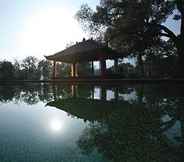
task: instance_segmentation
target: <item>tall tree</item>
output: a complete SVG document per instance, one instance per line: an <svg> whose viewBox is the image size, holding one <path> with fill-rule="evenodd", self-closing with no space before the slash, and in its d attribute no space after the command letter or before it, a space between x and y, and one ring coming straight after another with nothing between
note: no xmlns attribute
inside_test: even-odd
<svg viewBox="0 0 184 162"><path fill-rule="evenodd" d="M38 79L37 72L37 58L36 58L32 56L27 56L29 57L26 57L23 61L21 65L22 69L23 70L25 75L25 79Z"/></svg>
<svg viewBox="0 0 184 162"><path fill-rule="evenodd" d="M7 61L4 61L0 62L0 80L9 80L14 79L14 67L11 62Z"/></svg>
<svg viewBox="0 0 184 162"><path fill-rule="evenodd" d="M14 67L14 75L15 79L19 80L24 78L22 76L21 66L18 60L15 60L13 65Z"/></svg>
<svg viewBox="0 0 184 162"><path fill-rule="evenodd" d="M39 76L38 80L41 76L41 75L45 78L43 79L48 79L50 77L51 69L51 63L49 61L45 60L41 60L40 62L39 60L38 66L38 70Z"/></svg>
<svg viewBox="0 0 184 162"><path fill-rule="evenodd" d="M88 5L83 5L76 15L77 18L83 25L85 27L91 31L96 31L100 30L103 34L105 42L106 40L113 47L121 51L132 53L137 53L140 64L142 64L142 52L147 48L159 42L161 36L167 37L173 41L177 49L178 61L178 73L183 74L181 70L184 64L184 48L182 45L184 41L184 0L101 0L100 5L96 7L96 11L91 10ZM178 10L178 14L173 17L177 20L181 20L181 26L179 35L177 35L172 31L165 25L163 23L167 20L168 16L172 15L174 10Z"/></svg>

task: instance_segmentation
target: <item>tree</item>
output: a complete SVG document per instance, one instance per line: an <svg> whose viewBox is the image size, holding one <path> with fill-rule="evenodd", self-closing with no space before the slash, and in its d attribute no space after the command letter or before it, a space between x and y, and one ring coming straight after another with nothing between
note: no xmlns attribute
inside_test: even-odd
<svg viewBox="0 0 184 162"><path fill-rule="evenodd" d="M14 79L14 68L11 62L7 61L4 61L0 62L0 80L10 80Z"/></svg>
<svg viewBox="0 0 184 162"><path fill-rule="evenodd" d="M36 58L32 56L29 56L25 58L22 63L21 66L24 73L25 79L38 79L37 66L37 58Z"/></svg>
<svg viewBox="0 0 184 162"><path fill-rule="evenodd" d="M49 61L45 60L40 60L42 61L39 61L38 65L38 69L39 77L41 77L41 73L43 75L44 79L48 79L50 75L51 70L50 72L51 68L51 63Z"/></svg>
<svg viewBox="0 0 184 162"><path fill-rule="evenodd" d="M184 47L182 44L184 41L184 0L172 0L168 1L164 0L107 0L101 0L100 5L96 7L96 11L91 10L88 5L83 5L76 15L78 21L82 23L84 27L88 28L91 32L96 31L103 29L104 30L100 31L104 33L103 38L106 41L114 48L120 51L132 53L136 54L138 56L139 64L142 64L142 52L149 47L159 43L161 36L167 37L171 39L174 43L177 49L178 61L178 69L182 68L184 64ZM178 36L165 25L163 25L168 16L172 14L175 9L178 9L178 14L174 16L174 18L181 21L181 26L180 33ZM181 74L181 69L177 72Z"/></svg>
<svg viewBox="0 0 184 162"><path fill-rule="evenodd" d="M144 68L148 70L145 70L146 73L145 76L154 77L171 77L173 76L175 71L175 67L172 65L175 65L177 61L176 53L177 51L172 41L160 41L159 45L154 46L149 48L144 51Z"/></svg>
<svg viewBox="0 0 184 162"><path fill-rule="evenodd" d="M13 65L14 67L14 75L15 79L19 80L24 79L23 76L20 63L16 60L15 60Z"/></svg>

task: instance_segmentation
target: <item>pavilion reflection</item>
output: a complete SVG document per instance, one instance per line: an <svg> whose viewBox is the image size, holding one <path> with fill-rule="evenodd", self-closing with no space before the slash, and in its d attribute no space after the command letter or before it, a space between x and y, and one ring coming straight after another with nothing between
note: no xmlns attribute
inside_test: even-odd
<svg viewBox="0 0 184 162"><path fill-rule="evenodd" d="M60 98L83 98L95 100L112 101L118 101L127 100L125 101L135 100L137 99L136 94L136 89L132 88L130 89L114 87L110 88L106 86L96 86L90 85L92 86L71 85L67 88L69 89L63 89L63 86L61 91L60 86L54 85L53 85L53 89L54 99L56 100ZM62 91L64 94L65 91L65 95L61 95Z"/></svg>
<svg viewBox="0 0 184 162"><path fill-rule="evenodd" d="M125 99L126 101L130 101L129 99L133 100L137 100L136 99L135 95L137 92L136 88L127 89L127 87L115 87L117 86L112 87L97 85L71 85L65 84L67 85L59 84L46 84L42 85L38 84L28 84L24 85L12 85L0 86L0 102L4 102L4 103L12 101L14 102L18 102L22 101L28 104L35 104L41 101L43 102L47 102L60 99L67 98L76 98L80 97L88 99L96 100L111 101L120 101Z"/></svg>
<svg viewBox="0 0 184 162"><path fill-rule="evenodd" d="M172 161L175 162L180 161L184 144L183 145L184 133L184 113L183 109L184 103L184 97L181 91L170 91L164 88L167 87L157 87L151 86L145 87L141 85L136 87L131 87L131 88L120 86L119 87L115 86L110 88L106 86L87 86L73 85L68 88L69 92L67 97L59 97L46 105L53 106L66 112L73 117L82 119L89 122L89 126L84 130L77 143L84 154L88 154L94 150L98 150L100 152L108 159L114 161L131 161L140 162L144 161L153 162L153 161L164 162Z"/></svg>
<svg viewBox="0 0 184 162"><path fill-rule="evenodd" d="M53 101L48 103L47 105L56 107L68 113L72 116L74 116L84 120L85 121L90 121L94 122L95 121L99 121L103 120L109 116L116 109L120 109L124 106L128 106L130 104L126 101L127 102L119 101L118 98L119 94L118 93L118 88L109 89L105 87L95 86L82 87L77 85L71 85L70 88L70 92L68 96L66 97L59 97ZM57 89L53 89L56 90L57 92Z"/></svg>
<svg viewBox="0 0 184 162"><path fill-rule="evenodd" d="M119 85L112 86L102 85L82 85L46 84L41 86L36 84L34 85L0 86L0 103L15 102L23 102L30 105L36 104L40 102L43 102L48 105L55 107L68 113L72 117L79 118L90 123L102 123L101 128L105 129L104 125L110 126L114 131L115 134L118 129L126 129L131 131L131 124L128 128L129 123L133 123L133 127L144 129L146 135L153 137L157 134L161 134L170 139L171 143L179 145L183 148L184 130L184 97L183 86L174 86L160 85ZM62 127L56 122L54 123L56 129ZM150 135L146 133L150 131ZM113 133L110 130L109 133ZM118 131L120 135L122 133Z"/></svg>

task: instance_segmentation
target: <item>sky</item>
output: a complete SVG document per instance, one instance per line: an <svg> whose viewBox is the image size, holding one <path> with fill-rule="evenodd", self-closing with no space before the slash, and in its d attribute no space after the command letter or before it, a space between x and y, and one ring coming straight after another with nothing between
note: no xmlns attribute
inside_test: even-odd
<svg viewBox="0 0 184 162"><path fill-rule="evenodd" d="M96 5L99 4L99 0L0 0L0 60L8 60L12 61L16 59L21 60L28 56L34 56L40 59L44 59L44 55L50 55L62 50L66 47L66 45L72 42L81 41L84 37L86 38L90 37L82 29L80 25L74 17L74 16L79 9L82 4L87 3L90 7L95 8ZM178 23L174 22L170 16L169 21L166 22L169 27L177 33L178 33Z"/></svg>
<svg viewBox="0 0 184 162"><path fill-rule="evenodd" d="M85 37L90 36L83 32L80 25L74 17L76 13L80 8L83 3L88 3L90 7L94 8L98 4L98 0L0 0L0 60L8 60L12 61L15 59L21 60L27 56L35 56L40 59L44 58L44 55L49 55L62 50L67 46L65 45L72 42L81 41Z"/></svg>

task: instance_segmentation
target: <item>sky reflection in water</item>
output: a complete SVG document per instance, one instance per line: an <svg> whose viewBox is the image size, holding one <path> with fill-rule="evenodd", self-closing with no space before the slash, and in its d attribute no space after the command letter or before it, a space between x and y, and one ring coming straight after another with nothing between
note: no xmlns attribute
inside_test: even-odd
<svg viewBox="0 0 184 162"><path fill-rule="evenodd" d="M171 160L173 162L181 160L183 142L182 131L183 121L183 105L184 101L183 86L176 86L169 89L167 85L162 86L150 85L144 85L98 86L42 85L36 85L16 86L0 86L0 162L10 161L14 162L45 161L65 161L70 162L79 161L90 162L131 161L140 162L144 161L153 162L158 162Z"/></svg>

